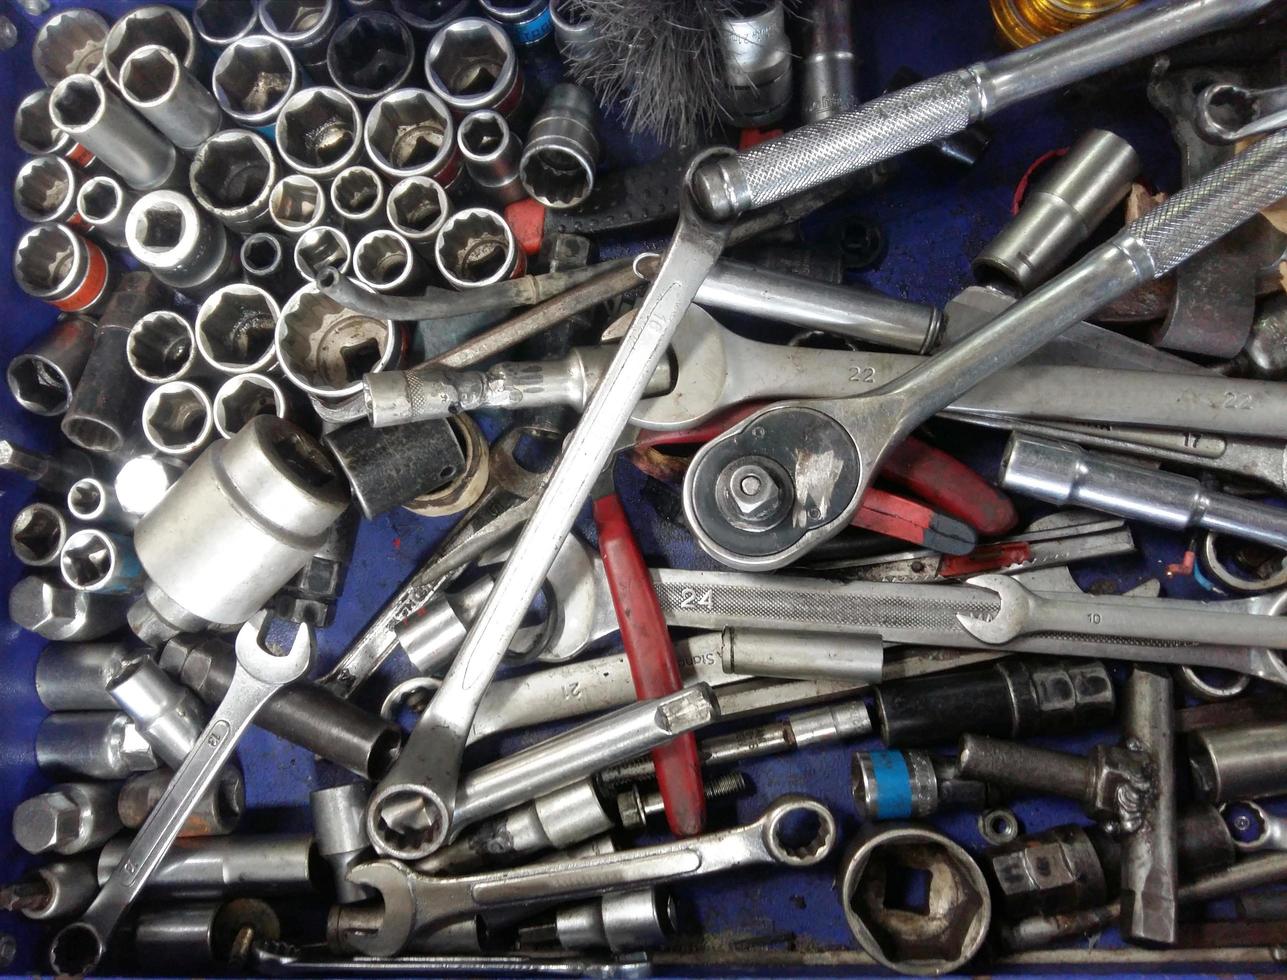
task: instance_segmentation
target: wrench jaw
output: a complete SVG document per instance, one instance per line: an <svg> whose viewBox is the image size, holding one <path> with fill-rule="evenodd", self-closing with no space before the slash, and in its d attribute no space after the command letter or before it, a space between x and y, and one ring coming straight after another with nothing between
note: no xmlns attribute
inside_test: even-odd
<svg viewBox="0 0 1287 980"><path fill-rule="evenodd" d="M416 918L416 898L410 870L406 866L390 861L378 861L359 865L349 872L348 880L357 885L364 886L378 893L383 903L383 910L378 928L373 931L351 930L346 935L346 941L365 955L380 957L394 956L402 950L411 939Z"/></svg>
<svg viewBox="0 0 1287 980"><path fill-rule="evenodd" d="M89 922L83 920L66 925L56 935L51 945L49 956L51 969L58 976L81 976L91 973L99 964L106 950L105 940L98 928Z"/></svg>
<svg viewBox="0 0 1287 980"><path fill-rule="evenodd" d="M276 686L292 682L307 674L311 668L315 657L315 634L312 624L299 624L289 649L285 655L274 654L267 646L265 640L269 618L266 611L261 610L253 615L239 630L235 642L235 649L239 667L264 683Z"/></svg>
<svg viewBox="0 0 1287 980"><path fill-rule="evenodd" d="M763 843L767 852L775 862L792 867L805 867L814 865L825 859L833 850L838 838L836 821L829 809L819 801L802 795L789 794L779 797L770 804L761 818Z"/></svg>
<svg viewBox="0 0 1287 980"><path fill-rule="evenodd" d="M1001 601L1001 606L991 619L966 613L958 613L955 618L968 633L983 642L997 645L1006 643L1020 636L1029 602L1029 592L1008 576L996 574L987 574L972 577L966 580L967 584L994 592Z"/></svg>

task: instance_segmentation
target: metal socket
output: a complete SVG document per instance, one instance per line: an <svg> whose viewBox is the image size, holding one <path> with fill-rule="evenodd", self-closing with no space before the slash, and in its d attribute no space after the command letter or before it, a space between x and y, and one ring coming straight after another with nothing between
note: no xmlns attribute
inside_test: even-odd
<svg viewBox="0 0 1287 980"><path fill-rule="evenodd" d="M68 512L77 520L127 530L132 528L136 520L121 508L112 485L97 477L86 477L78 481L68 490L67 499Z"/></svg>
<svg viewBox="0 0 1287 980"><path fill-rule="evenodd" d="M372 889L348 881L348 872L367 858L370 852L370 843L366 833L364 817L368 796L367 786L361 781L314 791L309 797L319 855L330 865L333 874L336 900L341 904L350 904L372 897Z"/></svg>
<svg viewBox="0 0 1287 980"><path fill-rule="evenodd" d="M182 379L192 374L201 367L192 326L183 315L166 310L146 314L129 331L126 348L127 361L135 376L148 383L157 385Z"/></svg>
<svg viewBox="0 0 1287 980"><path fill-rule="evenodd" d="M291 169L324 182L346 167L358 163L362 150L362 115L353 99L337 88L313 87L297 92L285 102L278 117L275 138L280 155Z"/></svg>
<svg viewBox="0 0 1287 980"><path fill-rule="evenodd" d="M428 41L445 25L461 17L468 12L473 0L434 0L428 4L423 0L391 0L392 12L407 24L420 42Z"/></svg>
<svg viewBox="0 0 1287 980"><path fill-rule="evenodd" d="M859 104L856 88L856 62L854 51L852 4L847 0L813 0L802 13L805 29L805 50L801 61L800 98L801 121L812 123L855 109Z"/></svg>
<svg viewBox="0 0 1287 980"><path fill-rule="evenodd" d="M385 186L378 173L369 167L360 165L347 168L338 174L330 187L330 202L332 211L349 234L358 235L365 231L373 230L384 223Z"/></svg>
<svg viewBox="0 0 1287 980"><path fill-rule="evenodd" d="M172 185L179 176L179 158L175 147L99 78L81 74L68 77L56 85L50 100L50 114L54 123L87 148L104 164L136 190L147 191Z"/></svg>
<svg viewBox="0 0 1287 980"><path fill-rule="evenodd" d="M12 396L24 409L38 415L53 416L63 414L70 405L74 390L83 373L97 334L96 324L88 318L73 315L61 317L51 330L13 358L6 369L6 380Z"/></svg>
<svg viewBox="0 0 1287 980"><path fill-rule="evenodd" d="M879 635L819 633L803 634L764 630L742 630L729 628L722 631L720 655L726 672L756 676L811 679L824 678L870 684L880 683L884 663L883 645Z"/></svg>
<svg viewBox="0 0 1287 980"><path fill-rule="evenodd" d="M321 270L330 267L341 273L346 273L351 266L352 250L348 237L339 229L331 226L320 225L307 230L295 240L293 255L295 269L306 282L315 281Z"/></svg>
<svg viewBox="0 0 1287 980"><path fill-rule="evenodd" d="M1226 802L1277 795L1287 791L1287 743L1282 739L1287 732L1287 722L1264 722L1202 731L1189 736L1188 746L1189 764L1196 793L1203 799L1214 802Z"/></svg>
<svg viewBox="0 0 1287 980"><path fill-rule="evenodd" d="M21 885L29 884L43 891L42 900L20 908L21 913L28 919L40 921L75 917L85 913L98 891L98 885L91 865L85 861L56 861L34 869L22 880Z"/></svg>
<svg viewBox="0 0 1287 980"><path fill-rule="evenodd" d="M566 907L555 913L552 932L560 947L567 950L584 950L607 949L614 953L626 953L652 950L665 945L678 929L678 913L673 897L657 887L610 893L599 899Z"/></svg>
<svg viewBox="0 0 1287 980"><path fill-rule="evenodd" d="M56 566L63 547L68 537L76 530L66 516L57 508L47 503L37 502L23 507L15 516L11 526L10 536L11 552L25 565L32 567L45 567Z"/></svg>
<svg viewBox="0 0 1287 980"><path fill-rule="evenodd" d="M245 810L245 785L241 770L233 763L224 767L215 783L200 799L180 830L178 837L200 837L225 835L235 831ZM174 774L169 768L158 769L129 777L123 785L117 799L117 815L127 829L138 829L166 792Z"/></svg>
<svg viewBox="0 0 1287 980"><path fill-rule="evenodd" d="M98 245L84 238L63 223L50 223L28 229L19 239L14 251L13 273L19 287L29 295L47 302L66 313L96 312L107 300L112 271L106 255Z"/></svg>
<svg viewBox="0 0 1287 980"><path fill-rule="evenodd" d="M213 437L213 414L210 399L203 389L189 381L171 381L156 387L149 395L144 404L141 417L143 433L148 443L161 454L179 457L191 457L205 447Z"/></svg>
<svg viewBox="0 0 1287 980"><path fill-rule="evenodd" d="M330 38L338 17L339 0L257 0L260 23L266 32L290 48L303 66L317 78L324 78L327 70L327 56Z"/></svg>
<svg viewBox="0 0 1287 980"><path fill-rule="evenodd" d="M341 22L331 37L327 53L327 71L334 85L356 100L366 102L374 101L402 86L410 75L416 61L416 45L411 31L400 18L382 11L365 11L354 15Z"/></svg>
<svg viewBox="0 0 1287 980"><path fill-rule="evenodd" d="M109 783L80 782L54 785L42 794L22 801L13 812L12 829L15 842L30 854L56 853L70 856L98 847L122 829L115 808L116 786Z"/></svg>
<svg viewBox="0 0 1287 980"><path fill-rule="evenodd" d="M538 44L550 35L553 29L548 0L479 0L479 4L488 17L502 25L516 44L522 47L530 47Z"/></svg>
<svg viewBox="0 0 1287 980"><path fill-rule="evenodd" d="M587 89L571 83L560 83L551 90L529 130L527 144L523 151L519 172L523 187L530 196L550 208L563 209L574 207L584 201L593 189L600 148L597 132L598 114L595 101Z"/></svg>
<svg viewBox="0 0 1287 980"><path fill-rule="evenodd" d="M84 222L77 209L77 198L84 174L64 158L53 154L46 154L27 161L19 168L13 184L13 205L19 216L30 223L63 222L72 227L83 228Z"/></svg>
<svg viewBox="0 0 1287 980"><path fill-rule="evenodd" d="M107 692L107 684L131 661L148 653L141 648L123 641L107 643L51 643L43 649L37 659L35 671L35 689L42 704L48 711L116 710L117 704Z"/></svg>
<svg viewBox="0 0 1287 980"><path fill-rule="evenodd" d="M37 73L45 84L52 87L65 78L75 74L99 74L102 70L104 47L109 31L108 22L94 10L77 7L56 12L42 25L36 36L32 49L32 60Z"/></svg>
<svg viewBox="0 0 1287 980"><path fill-rule="evenodd" d="M154 507L182 474L187 466L181 461L173 458L152 455L134 457L127 461L118 472L114 485L118 500L125 511L135 517L142 517Z"/></svg>
<svg viewBox="0 0 1287 980"><path fill-rule="evenodd" d="M401 355L400 332L393 321L376 318L344 308L321 292L315 285L309 284L300 289L284 306L277 321L275 344L278 360L287 377L301 389L311 394L333 398L356 394L362 390L362 379L367 373L389 369Z"/></svg>
<svg viewBox="0 0 1287 980"><path fill-rule="evenodd" d="M135 772L153 770L157 765L155 754L128 716L121 712L105 711L54 712L43 719L36 733L35 747L37 763L42 772L54 776L63 775L80 776L102 780L120 780Z"/></svg>
<svg viewBox="0 0 1287 980"><path fill-rule="evenodd" d="M241 245L240 260L243 271L252 284L259 285L275 295L288 285L293 277L291 273L290 252L283 237L272 232L260 231L247 236Z"/></svg>
<svg viewBox="0 0 1287 980"><path fill-rule="evenodd" d="M400 181L389 193L386 205L386 217L391 228L405 237L422 256L431 259L438 234L451 212L451 202L446 191L438 181L427 177L410 177Z"/></svg>
<svg viewBox="0 0 1287 980"><path fill-rule="evenodd" d="M247 425L252 418L262 415L267 415L285 419L289 417L289 403L281 384L269 375L260 373L246 373L232 376L220 386L213 400L213 414L215 427L221 438L230 438Z"/></svg>
<svg viewBox="0 0 1287 980"><path fill-rule="evenodd" d="M303 84L299 68L288 46L277 38L254 34L232 42L220 55L213 70L211 87L218 105L232 119L241 125L256 129L270 138L274 138L276 122L282 108Z"/></svg>
<svg viewBox="0 0 1287 980"><path fill-rule="evenodd" d="M125 188L121 181L109 175L99 175L88 179L81 186L77 198L77 210L95 236L118 248L127 248L126 225L129 212L137 201L137 195Z"/></svg>
<svg viewBox="0 0 1287 980"><path fill-rule="evenodd" d="M277 616L298 623L308 623L319 629L331 625L335 618L336 606L342 593L355 547L360 521L354 508L349 508L332 527L326 541L304 566L275 596L270 607Z"/></svg>
<svg viewBox="0 0 1287 980"><path fill-rule="evenodd" d="M408 424L376 429L365 423L350 425L329 434L323 439L347 477L355 500L365 517L371 519L396 507L417 501L454 480L465 468L463 451L451 425L445 420L427 420Z"/></svg>
<svg viewBox="0 0 1287 980"><path fill-rule="evenodd" d="M27 95L17 105L14 120L14 136L18 147L26 153L33 155L52 153L65 157L78 167L84 168L94 160L94 154L61 129L53 120L51 112L52 89L41 89Z"/></svg>
<svg viewBox="0 0 1287 980"><path fill-rule="evenodd" d="M568 0L549 0L549 12L556 46L566 62L572 65L585 62L596 56L601 40L600 36L596 34L589 20L577 4Z"/></svg>
<svg viewBox="0 0 1287 980"><path fill-rule="evenodd" d="M77 479L95 473L95 466L88 455L76 449L66 448L56 457L36 452L18 445L12 440L0 439L0 469L29 481L41 488L57 494L65 493Z"/></svg>
<svg viewBox="0 0 1287 980"><path fill-rule="evenodd" d="M197 314L194 326L196 346L205 362L222 374L261 372L270 368L274 362L273 337L280 311L276 300L263 288L243 283L233 283L218 289L203 302Z"/></svg>
<svg viewBox="0 0 1287 980"><path fill-rule="evenodd" d="M127 220L126 234L130 253L162 281L198 302L237 274L236 253L223 226L212 222L188 196L172 189L145 194L132 209Z"/></svg>
<svg viewBox="0 0 1287 980"><path fill-rule="evenodd" d="M137 592L142 582L143 572L129 537L95 528L84 528L73 533L67 538L59 557L59 568L65 582L73 588L85 591L125 595Z"/></svg>
<svg viewBox="0 0 1287 980"><path fill-rule="evenodd" d="M395 231L380 229L366 234L354 248L353 267L356 277L369 288L377 292L398 295L413 295L428 282L428 266L424 259L413 249L409 241Z"/></svg>
<svg viewBox="0 0 1287 980"><path fill-rule="evenodd" d="M785 29L785 12L781 0L752 0L729 13L720 23L719 41L728 79L728 87L723 105L732 121L737 126L764 126L780 120L788 110L793 93L793 74L791 45Z"/></svg>
<svg viewBox="0 0 1287 980"><path fill-rule="evenodd" d="M196 71L199 50L195 32L189 19L175 8L158 4L133 8L121 16L113 25L104 43L103 65L108 79L119 87L122 68L129 55L142 46L152 44L162 45L174 53L188 71Z"/></svg>
<svg viewBox="0 0 1287 980"><path fill-rule="evenodd" d="M139 916L133 930L133 953L136 961L171 975L205 976L226 972L235 956L240 955L240 944L244 935L253 936L256 942L271 942L280 938L281 929L278 917L270 905L254 898L182 904L176 907L144 910Z"/></svg>
<svg viewBox="0 0 1287 980"><path fill-rule="evenodd" d="M254 0L197 0L192 12L192 23L197 34L206 44L219 48L225 47L259 30L259 18Z"/></svg>
<svg viewBox="0 0 1287 980"><path fill-rule="evenodd" d="M208 88L185 68L174 53L162 45L150 44L136 49L126 59L121 68L120 89L127 102L178 148L190 154L221 129L224 120L220 107Z"/></svg>
<svg viewBox="0 0 1287 980"><path fill-rule="evenodd" d="M407 88L390 92L372 106L365 123L363 137L367 155L377 168L394 180L415 176L432 177L450 185L461 169L455 142L455 124L451 112L441 98L427 90Z"/></svg>
<svg viewBox="0 0 1287 980"><path fill-rule="evenodd" d="M466 170L477 189L497 205L504 206L521 200L528 195L519 175L520 161L524 152L521 142L511 131L503 116L492 109L473 111L461 121L457 134L457 142Z"/></svg>
<svg viewBox="0 0 1287 980"><path fill-rule="evenodd" d="M162 761L174 769L180 767L201 736L207 722L207 712L197 696L171 679L152 658L140 657L126 665L110 683L108 690L121 709L133 719L139 731Z"/></svg>
<svg viewBox="0 0 1287 980"><path fill-rule="evenodd" d="M458 289L475 288L490 285L521 275L525 268L525 258L510 227L500 214L486 208L469 208L449 216L440 230L434 251L435 262L440 273L449 284Z"/></svg>
<svg viewBox="0 0 1287 980"><path fill-rule="evenodd" d="M428 45L425 58L424 71L429 87L459 116L479 109L492 108L507 116L514 112L522 99L523 83L513 44L503 29L491 20L467 16L453 21L439 29Z"/></svg>
<svg viewBox="0 0 1287 980"><path fill-rule="evenodd" d="M148 882L148 893L153 898L222 898L244 895L267 897L311 894L323 889L329 873L316 854L313 836L306 834L281 834L190 837L176 840ZM105 845L99 856L97 874L100 885L105 884L126 853L131 843L130 837L119 836Z"/></svg>
<svg viewBox="0 0 1287 980"><path fill-rule="evenodd" d="M116 631L124 622L128 599L99 593L88 593L68 588L62 581L32 575L20 579L10 591L8 606L10 620L16 625L52 641L68 641L95 640Z"/></svg>
<svg viewBox="0 0 1287 980"><path fill-rule="evenodd" d="M194 157L189 175L190 189L195 200L232 231L246 234L268 225L270 196L278 180L279 169L275 154L267 141L257 134L235 129L230 129L216 134L204 142Z"/></svg>
<svg viewBox="0 0 1287 980"><path fill-rule="evenodd" d="M299 235L321 224L327 213L327 194L320 184L311 177L299 174L291 174L281 179L273 186L269 203L269 213L272 223L280 230L289 235Z"/></svg>

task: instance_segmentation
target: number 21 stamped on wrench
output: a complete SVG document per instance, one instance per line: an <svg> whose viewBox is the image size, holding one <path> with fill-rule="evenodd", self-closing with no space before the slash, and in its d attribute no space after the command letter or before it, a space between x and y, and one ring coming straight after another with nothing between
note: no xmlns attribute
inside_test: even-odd
<svg viewBox="0 0 1287 980"><path fill-rule="evenodd" d="M315 648L312 626L300 625L288 652L280 656L268 650L263 640L268 614L260 611L239 629L235 644L237 663L231 686L194 747L170 781L169 786L133 840L124 857L80 921L69 924L56 934L50 952L50 963L56 974L83 975L97 967L117 926L163 860L194 807L218 777L240 739L264 704L283 686L305 676L313 664Z"/></svg>

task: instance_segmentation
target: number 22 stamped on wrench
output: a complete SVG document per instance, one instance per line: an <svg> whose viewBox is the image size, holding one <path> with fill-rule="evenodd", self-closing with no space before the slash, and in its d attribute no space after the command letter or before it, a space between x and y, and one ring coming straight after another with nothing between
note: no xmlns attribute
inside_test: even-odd
<svg viewBox="0 0 1287 980"><path fill-rule="evenodd" d="M191 752L173 776L166 791L134 838L124 857L80 921L69 924L56 934L50 952L50 962L55 974L82 975L91 972L98 964L115 929L163 860L191 812L218 777L240 739L264 704L283 686L305 676L313 664L315 648L312 626L300 625L288 652L278 656L267 649L263 640L268 615L261 610L239 629L235 644L237 663L231 686Z"/></svg>

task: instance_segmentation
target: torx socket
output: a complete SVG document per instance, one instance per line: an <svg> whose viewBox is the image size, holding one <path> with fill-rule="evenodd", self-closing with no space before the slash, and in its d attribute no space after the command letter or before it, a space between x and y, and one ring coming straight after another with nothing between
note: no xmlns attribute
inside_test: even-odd
<svg viewBox="0 0 1287 980"><path fill-rule="evenodd" d="M348 238L340 229L327 225L319 225L307 230L295 240L292 255L295 270L306 283L314 281L323 269L332 268L341 274L349 272L352 258L352 247Z"/></svg>
<svg viewBox="0 0 1287 980"><path fill-rule="evenodd" d="M493 108L508 118L519 108L523 93L523 77L512 42L502 28L492 21L474 17L463 17L444 25L433 37L426 50L424 72L429 88L444 101L458 117L478 109Z"/></svg>
<svg viewBox="0 0 1287 980"><path fill-rule="evenodd" d="M326 217L328 208L328 196L323 187L313 178L299 174L291 174L281 179L273 186L269 201L269 215L273 226L289 235L299 235L312 228L319 226Z"/></svg>
<svg viewBox="0 0 1287 980"><path fill-rule="evenodd" d="M450 215L440 229L434 250L434 259L440 274L453 288L464 289L491 285L523 274L526 267L525 257L518 245L511 228L499 213L485 208L469 208Z"/></svg>
<svg viewBox="0 0 1287 980"><path fill-rule="evenodd" d="M74 229L85 231L87 223L78 210L78 195L85 173L62 157L54 154L46 154L26 161L18 170L13 183L12 196L14 208L25 221L35 224L50 222L63 222Z"/></svg>
<svg viewBox="0 0 1287 980"><path fill-rule="evenodd" d="M593 190L600 149L597 106L590 92L581 86L565 82L553 87L530 126L519 169L522 186L531 197L550 208L557 209L572 208L583 202Z"/></svg>
<svg viewBox="0 0 1287 980"><path fill-rule="evenodd" d="M162 281L195 301L200 301L237 275L237 254L224 227L214 221L185 194L170 189L146 193L133 207L127 219L126 235L130 253Z"/></svg>
<svg viewBox="0 0 1287 980"><path fill-rule="evenodd" d="M188 459L202 450L214 436L213 413L210 398L202 388L190 381L165 382L153 389L144 403L141 415L143 433L148 443L161 454Z"/></svg>
<svg viewBox="0 0 1287 980"><path fill-rule="evenodd" d="M360 161L362 154L362 115L353 99L339 89L326 87L313 87L297 92L285 102L278 117L275 135L278 151L288 168L326 183L343 169Z"/></svg>
<svg viewBox="0 0 1287 980"><path fill-rule="evenodd" d="M72 313L94 313L102 308L107 299L114 275L106 255L98 245L78 234L63 223L47 223L30 228L19 238L13 254L13 275L19 287L29 295L47 302L62 311Z"/></svg>
<svg viewBox="0 0 1287 980"><path fill-rule="evenodd" d="M324 441L348 479L354 499L368 520L399 506L409 503L451 482L465 469L463 450L448 421L436 419L377 429L365 423L349 425L327 435Z"/></svg>
<svg viewBox="0 0 1287 980"><path fill-rule="evenodd" d="M1196 794L1205 800L1219 803L1278 795L1287 791L1287 722L1261 722L1200 731L1188 736L1189 765Z"/></svg>
<svg viewBox="0 0 1287 980"><path fill-rule="evenodd" d="M36 759L41 771L50 776L79 776L103 780L120 780L135 772L153 770L158 764L154 752L124 712L102 711L53 712L42 721L37 731L35 743Z"/></svg>
<svg viewBox="0 0 1287 980"><path fill-rule="evenodd" d="M137 195L125 187L118 178L108 175L99 175L90 178L82 184L77 197L77 210L89 227L94 236L118 248L127 248L126 223L129 212L137 201Z"/></svg>
<svg viewBox="0 0 1287 980"><path fill-rule="evenodd" d="M152 4L136 7L123 14L113 25L104 44L103 62L106 75L113 85L120 86L121 70L127 58L138 48L148 44L159 44L173 52L187 71L196 72L199 51L197 39L191 23L185 15L175 8L160 4Z"/></svg>
<svg viewBox="0 0 1287 980"><path fill-rule="evenodd" d="M550 35L553 29L548 0L479 0L479 4L488 17L502 25L518 47L531 47L537 45Z"/></svg>
<svg viewBox="0 0 1287 980"><path fill-rule="evenodd" d="M77 521L128 531L133 528L138 518L125 511L117 498L111 482L98 477L85 477L73 484L67 495L67 511Z"/></svg>
<svg viewBox="0 0 1287 980"><path fill-rule="evenodd" d="M399 727L309 681L297 681L282 689L257 716L257 725L367 779L379 779L392 763L400 747L402 735ZM213 637L184 637L168 642L161 657L162 668L198 694L207 704L217 705L229 689L236 667L236 655L229 643Z"/></svg>
<svg viewBox="0 0 1287 980"><path fill-rule="evenodd" d="M270 231L259 231L249 235L243 241L240 254L241 267L249 283L263 288L276 298L286 298L299 286L292 262L293 244L287 242L283 236Z"/></svg>
<svg viewBox="0 0 1287 980"><path fill-rule="evenodd" d="M300 70L287 44L273 37L253 34L234 41L220 54L213 71L211 86L215 99L224 113L240 125L256 130L268 139L275 139L277 119L284 105L304 84Z"/></svg>
<svg viewBox="0 0 1287 980"><path fill-rule="evenodd" d="M255 942L271 942L280 938L281 928L277 915L269 904L254 898L235 898L227 901L188 902L177 906L146 909L139 914L133 930L133 954L135 961L171 975L182 976L211 976L227 971L244 936L252 936Z"/></svg>
<svg viewBox="0 0 1287 980"><path fill-rule="evenodd" d="M290 418L289 402L281 383L269 375L262 373L247 373L231 376L218 388L213 400L213 417L216 430L221 438L230 438L243 428L253 418L260 415L268 415L283 419Z"/></svg>
<svg viewBox="0 0 1287 980"><path fill-rule="evenodd" d="M270 225L269 207L271 194L278 180L279 169L276 156L268 142L257 134L230 129L216 134L203 142L194 157L189 175L190 189L195 200L229 229L240 234L246 234Z"/></svg>
<svg viewBox="0 0 1287 980"><path fill-rule="evenodd" d="M370 843L366 833L364 817L368 796L367 787L361 781L313 791L309 797L319 855L330 865L334 879L336 902L347 904L362 901L373 896L371 888L348 881L348 871L368 858L370 851Z"/></svg>
<svg viewBox="0 0 1287 980"><path fill-rule="evenodd" d="M759 0L743 7L730 9L721 19L718 36L727 78L727 89L723 97L723 107L734 125L742 127L762 127L781 120L789 108L793 92L793 74L791 46L785 30L785 12L782 0Z"/></svg>
<svg viewBox="0 0 1287 980"><path fill-rule="evenodd" d="M193 327L186 317L166 309L146 314L131 327L127 340L126 359L133 373L142 381L156 385L178 380L200 373L204 366L198 353Z"/></svg>
<svg viewBox="0 0 1287 980"><path fill-rule="evenodd" d="M127 102L178 149L191 153L222 128L224 121L222 111L209 89L185 68L174 53L162 45L150 44L138 48L127 57L121 68L120 89Z"/></svg>
<svg viewBox="0 0 1287 980"><path fill-rule="evenodd" d="M366 153L376 167L394 181L413 176L434 178L450 186L460 172L460 159L455 140L455 123L451 112L441 98L427 90L407 88L390 92L374 104L367 115L363 135Z"/></svg>
<svg viewBox="0 0 1287 980"><path fill-rule="evenodd" d="M191 837L176 840L148 882L146 892L151 898L221 898L245 895L265 897L307 895L316 892L327 877L327 870L317 856L313 837L307 834L239 835ZM97 874L100 885L105 883L126 853L131 842L129 837L119 836L106 844L98 857Z"/></svg>
<svg viewBox="0 0 1287 980"><path fill-rule="evenodd" d="M10 526L10 548L15 557L26 566L38 568L56 566L63 547L69 537L79 529L79 525L73 525L67 515L53 505L41 501L24 506L15 516Z"/></svg>
<svg viewBox="0 0 1287 980"><path fill-rule="evenodd" d="M35 689L42 704L48 711L118 710L116 702L107 691L107 685L127 664L148 654L144 649L124 641L97 643L51 643L42 650L36 662L35 675Z"/></svg>
<svg viewBox="0 0 1287 980"><path fill-rule="evenodd" d="M1142 164L1132 145L1114 133L1098 129L1087 131L1036 186L1029 190L1018 213L973 261L975 278L997 277L1027 292L1048 279L1079 244L1083 243L1126 195Z"/></svg>
<svg viewBox="0 0 1287 980"><path fill-rule="evenodd" d="M800 14L804 25L805 43L800 68L800 117L804 123L816 122L857 108L859 104L856 87L856 66L853 35L852 6L849 0L812 0Z"/></svg>
<svg viewBox="0 0 1287 980"><path fill-rule="evenodd" d="M339 0L257 0L260 23L267 33L287 46L305 69L316 79L325 80L327 71L327 56L330 38L337 23Z"/></svg>
<svg viewBox="0 0 1287 980"><path fill-rule="evenodd" d="M25 799L14 810L12 823L13 839L29 854L53 853L72 855L97 848L122 829L115 806L117 787L112 783L79 782L56 784L39 795Z"/></svg>
<svg viewBox="0 0 1287 980"><path fill-rule="evenodd" d="M55 11L40 27L32 46L32 60L37 73L44 84L52 87L66 77L76 74L100 75L102 68L104 47L109 30L109 23L97 12L83 7Z"/></svg>
<svg viewBox="0 0 1287 980"><path fill-rule="evenodd" d="M385 186L379 175L369 167L359 165L346 168L337 175L330 188L330 201L332 213L349 235L356 237L380 227L384 222Z"/></svg>
<svg viewBox="0 0 1287 980"><path fill-rule="evenodd" d="M203 302L197 314L194 325L196 346L203 360L221 374L236 374L266 371L273 366L275 358L273 338L280 312L277 302L267 291L257 286L236 282L219 288Z"/></svg>
<svg viewBox="0 0 1287 980"><path fill-rule="evenodd" d="M143 192L174 185L182 177L177 149L99 78L82 74L68 77L58 84L50 99L51 118L55 124L83 145L134 189Z"/></svg>
<svg viewBox="0 0 1287 980"><path fill-rule="evenodd" d="M59 569L65 582L73 588L85 591L126 595L136 593L141 587L143 572L132 543L128 537L96 528L84 528L73 533L66 539L59 557Z"/></svg>
<svg viewBox="0 0 1287 980"><path fill-rule="evenodd" d="M423 257L432 260L437 237L451 212L451 202L446 191L438 181L427 177L410 177L399 181L389 193L386 205L386 216L390 227L407 239Z"/></svg>
<svg viewBox="0 0 1287 980"><path fill-rule="evenodd" d="M22 891L28 893L28 898L8 907L29 919L39 921L71 918L85 913L98 891L98 885L91 863L85 860L72 861L57 861L35 868L17 883L5 887L3 891Z"/></svg>
<svg viewBox="0 0 1287 980"><path fill-rule="evenodd" d="M301 288L283 307L277 321L274 341L278 361L289 380L308 393L330 398L352 395L362 390L362 378L368 373L389 369L401 355L401 335L396 323L349 310L332 300L311 283Z"/></svg>
<svg viewBox="0 0 1287 980"><path fill-rule="evenodd" d="M124 510L135 517L140 518L150 512L187 468L184 461L170 457L155 455L131 457L119 470L114 483L117 498Z"/></svg>
<svg viewBox="0 0 1287 980"><path fill-rule="evenodd" d="M523 144L511 131L503 115L493 110L485 109L472 112L461 121L457 133L457 143L465 168L477 190L496 205L501 207L522 200L528 193L520 178L520 162L523 156Z"/></svg>
<svg viewBox="0 0 1287 980"><path fill-rule="evenodd" d="M19 476L54 494L65 494L72 484L81 478L95 473L95 467L89 456L78 449L66 449L56 457L43 454L23 447L8 439L0 439L0 470Z"/></svg>
<svg viewBox="0 0 1287 980"><path fill-rule="evenodd" d="M76 314L61 317L51 329L10 360L6 373L6 380L12 396L24 409L38 415L55 416L65 413L70 405L74 390L82 376L96 337L97 326L93 320Z"/></svg>
<svg viewBox="0 0 1287 980"><path fill-rule="evenodd" d="M400 18L384 11L363 11L342 21L331 36L326 57L327 73L335 86L359 102L371 102L397 89L406 82L416 64L416 45L411 31Z"/></svg>
<svg viewBox="0 0 1287 980"><path fill-rule="evenodd" d="M140 733L152 747L161 761L175 769L181 766L201 736L207 722L207 712L197 696L171 679L152 658L142 656L127 664L109 684L109 692L120 708L133 719Z"/></svg>
<svg viewBox="0 0 1287 980"><path fill-rule="evenodd" d="M254 0L197 0L192 11L192 21L194 29L201 40L212 47L223 48L257 31L260 25Z"/></svg>
<svg viewBox="0 0 1287 980"><path fill-rule="evenodd" d="M396 232L386 229L378 229L362 237L354 247L353 270L358 280L373 291L395 295L416 295L428 283L429 265L412 247L408 241Z"/></svg>
<svg viewBox="0 0 1287 980"><path fill-rule="evenodd" d="M213 786L204 793L180 830L178 837L203 837L226 835L235 831L245 810L245 787L243 774L236 764L229 764L223 768ZM116 803L118 817L125 828L136 829L140 827L165 793L175 773L167 768L159 768L152 771L133 775L122 785Z"/></svg>
<svg viewBox="0 0 1287 980"><path fill-rule="evenodd" d="M50 640L67 641L95 640L114 632L124 623L130 597L84 592L67 587L61 580L32 575L20 579L10 591L8 605L9 615L14 624Z"/></svg>
<svg viewBox="0 0 1287 980"><path fill-rule="evenodd" d="M65 158L82 169L94 161L94 154L53 122L51 111L52 89L40 89L25 96L16 107L13 128L15 142L22 151L31 155L56 154Z"/></svg>

